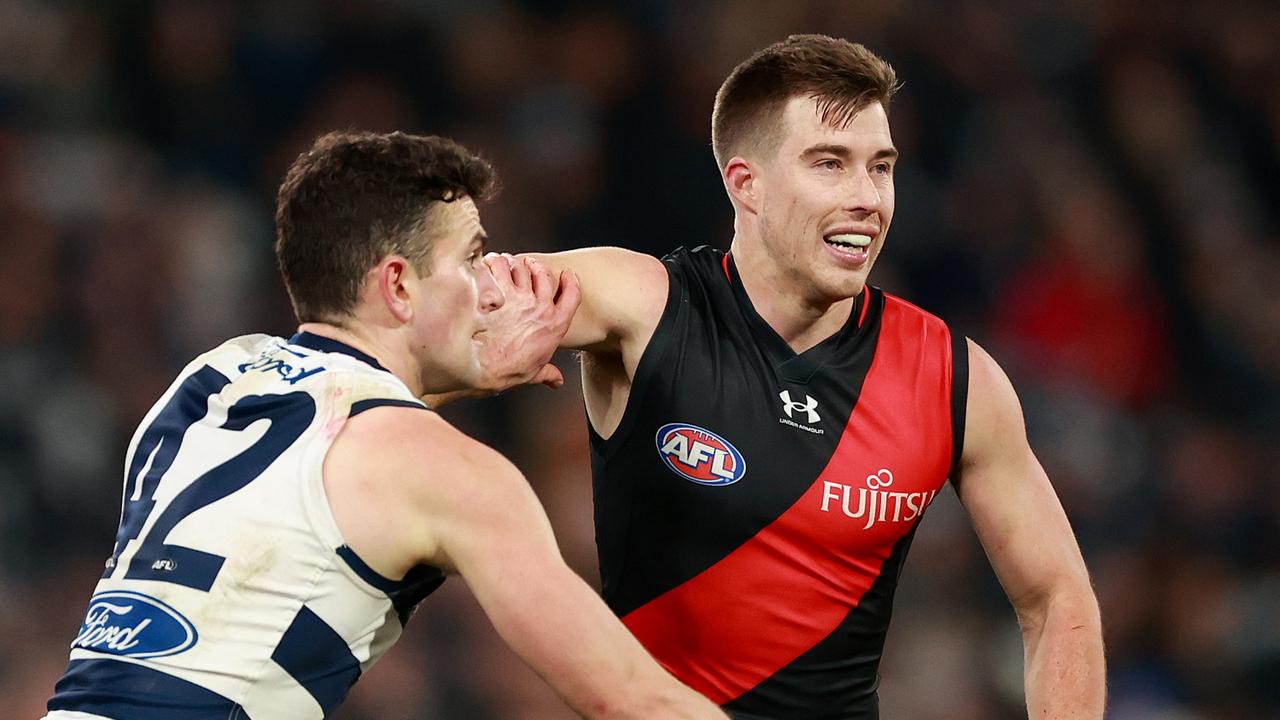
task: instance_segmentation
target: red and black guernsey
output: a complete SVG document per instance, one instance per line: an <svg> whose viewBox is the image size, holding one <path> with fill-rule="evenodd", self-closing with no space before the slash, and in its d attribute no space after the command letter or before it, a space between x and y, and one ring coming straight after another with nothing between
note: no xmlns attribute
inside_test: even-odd
<svg viewBox="0 0 1280 720"><path fill-rule="evenodd" d="M967 351L963 336L953 337L944 321L870 286L857 298L849 319L839 332L799 356L755 313L728 254L707 248L677 250L664 258L671 286L662 318L639 364L624 418L609 441L591 433L598 548L605 600L651 653L679 679L726 708L736 718L876 718L879 664L899 575L919 518L958 463L967 387Z"/></svg>

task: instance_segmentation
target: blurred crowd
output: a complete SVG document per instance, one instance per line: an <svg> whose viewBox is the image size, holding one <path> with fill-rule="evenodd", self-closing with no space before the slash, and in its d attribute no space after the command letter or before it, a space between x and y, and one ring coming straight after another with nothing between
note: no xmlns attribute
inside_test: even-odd
<svg viewBox="0 0 1280 720"><path fill-rule="evenodd" d="M679 245L728 245L733 217L708 146L712 95L729 69L753 50L793 32L821 32L861 41L891 60L905 84L889 113L899 150L897 217L871 281L938 314L991 350L1019 388L1032 440L1075 526L1101 601L1109 660L1110 719L1124 720L1280 719L1280 237L1280 7L1270 0L1190 3L921 0L632 0L611 5L570 0L107 1L0 0L0 694L13 717L40 717L112 542L118 517L124 450L135 425L187 359L237 333L292 334L294 322L272 261L273 192L290 160L327 129L354 128L452 135L496 164L505 191L482 211L494 249L517 252L610 243L660 255ZM986 720L1021 717L1022 643L1014 615L950 491L934 502L910 555L882 670L882 714L914 720ZM568 718L571 713L498 639L460 580L453 580L421 606L401 642L354 690L338 718ZM597 583L584 415L574 383L562 390L526 389L449 408L446 416L515 460L543 499L571 566ZM571 377L576 359L558 358Z"/></svg>

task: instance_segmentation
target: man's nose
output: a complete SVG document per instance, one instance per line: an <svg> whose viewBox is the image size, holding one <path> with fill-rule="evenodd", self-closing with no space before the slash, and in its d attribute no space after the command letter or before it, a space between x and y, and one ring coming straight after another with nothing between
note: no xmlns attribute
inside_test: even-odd
<svg viewBox="0 0 1280 720"><path fill-rule="evenodd" d="M484 312L491 312L501 308L505 301L505 297L486 265L477 275L478 295L480 309Z"/></svg>
<svg viewBox="0 0 1280 720"><path fill-rule="evenodd" d="M859 210L870 212L875 212L879 210L881 205L881 199L880 188L866 169L852 174L846 200L846 208L855 211Z"/></svg>

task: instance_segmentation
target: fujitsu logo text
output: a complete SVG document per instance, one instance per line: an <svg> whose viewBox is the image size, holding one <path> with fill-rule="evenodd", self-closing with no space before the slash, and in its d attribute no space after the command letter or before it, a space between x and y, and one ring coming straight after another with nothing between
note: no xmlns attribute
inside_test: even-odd
<svg viewBox="0 0 1280 720"><path fill-rule="evenodd" d="M820 416L816 411L817 403L816 399L806 394L804 402L793 401L788 390L783 390L778 394L783 403L784 410L788 418L794 417L793 412L801 412L806 413L807 421L812 424L820 421Z"/></svg>
<svg viewBox="0 0 1280 720"><path fill-rule="evenodd" d="M824 480L823 497L821 507L822 512L831 512L832 502L838 502L840 510L848 517L856 519L865 517L866 521L863 529L870 529L875 523L892 522L907 522L920 517L938 491L900 492L889 490L895 480L891 470L881 469L877 473L866 476L865 487L857 488L857 511L851 508L851 500L855 490L853 486Z"/></svg>

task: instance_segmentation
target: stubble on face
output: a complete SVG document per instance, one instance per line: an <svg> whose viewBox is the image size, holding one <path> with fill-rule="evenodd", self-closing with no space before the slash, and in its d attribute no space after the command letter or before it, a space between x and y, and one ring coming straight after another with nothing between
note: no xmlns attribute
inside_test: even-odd
<svg viewBox="0 0 1280 720"><path fill-rule="evenodd" d="M896 156L883 107L877 102L861 110L845 125L837 128L822 120L815 99L804 97L792 98L781 113L779 143L759 166L762 201L759 214L760 241L775 268L773 286L787 288L804 296L800 301L821 305L847 299L861 292L888 230L894 206L891 164ZM872 235L865 262L856 267L846 257L832 253L825 236L841 232ZM883 173L886 156L890 166L888 175Z"/></svg>
<svg viewBox="0 0 1280 720"><path fill-rule="evenodd" d="M474 338L481 328L481 317L475 272L487 272L482 265L477 270L470 259L474 253L483 251L482 239L485 235L476 205L470 198L465 197L449 202L442 202L433 207L424 226L431 228L432 240L428 256L418 280L421 301L416 309L415 330L425 385L431 387L444 383L465 384L478 378L480 370L477 350Z"/></svg>

